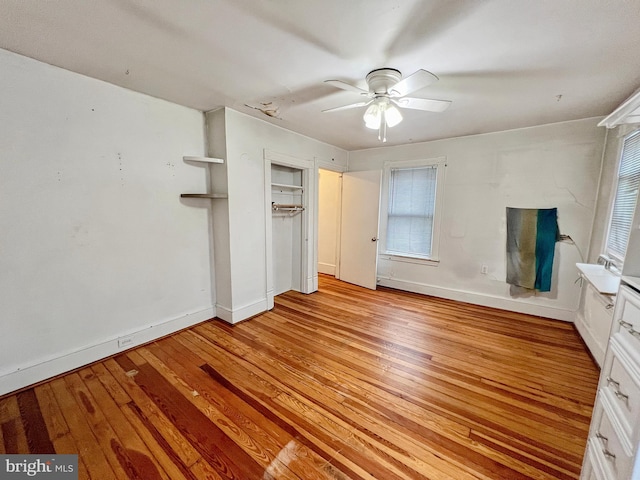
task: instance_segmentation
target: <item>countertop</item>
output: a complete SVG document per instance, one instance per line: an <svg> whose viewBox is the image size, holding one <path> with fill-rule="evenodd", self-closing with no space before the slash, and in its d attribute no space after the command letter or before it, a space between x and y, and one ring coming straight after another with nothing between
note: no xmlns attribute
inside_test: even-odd
<svg viewBox="0 0 640 480"><path fill-rule="evenodd" d="M606 295L616 295L620 284L621 278L620 276L606 269L601 265L594 264L576 263L576 266L584 278L591 283L596 290L601 294ZM635 288L640 288L640 279L636 279L637 283Z"/></svg>

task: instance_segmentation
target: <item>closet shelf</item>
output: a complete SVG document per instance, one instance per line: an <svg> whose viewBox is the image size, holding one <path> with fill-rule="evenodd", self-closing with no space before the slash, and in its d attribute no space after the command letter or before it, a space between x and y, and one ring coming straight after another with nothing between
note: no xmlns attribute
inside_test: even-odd
<svg viewBox="0 0 640 480"><path fill-rule="evenodd" d="M225 194L218 194L212 193L210 194L181 194L182 199L183 198L199 198L218 199L227 199L229 195Z"/></svg>
<svg viewBox="0 0 640 480"><path fill-rule="evenodd" d="M219 158L208 157L198 156L183 156L183 160L186 161L198 162L211 163L215 163L220 164L224 163L224 160Z"/></svg>
<svg viewBox="0 0 640 480"><path fill-rule="evenodd" d="M301 190L304 188L301 186L293 185L274 183L271 184L272 187L289 189L294 190Z"/></svg>

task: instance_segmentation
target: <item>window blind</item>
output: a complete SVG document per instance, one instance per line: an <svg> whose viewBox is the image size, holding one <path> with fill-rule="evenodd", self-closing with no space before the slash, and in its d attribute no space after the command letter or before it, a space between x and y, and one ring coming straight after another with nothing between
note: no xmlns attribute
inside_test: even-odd
<svg viewBox="0 0 640 480"><path fill-rule="evenodd" d="M623 146L618 175L618 181L607 241L607 250L609 254L620 259L624 259L636 204L640 185L640 132L637 132L625 139Z"/></svg>
<svg viewBox="0 0 640 480"><path fill-rule="evenodd" d="M436 195L437 165L413 168L391 169L390 176L389 202L386 245L386 253L424 257L428 258L431 254Z"/></svg>

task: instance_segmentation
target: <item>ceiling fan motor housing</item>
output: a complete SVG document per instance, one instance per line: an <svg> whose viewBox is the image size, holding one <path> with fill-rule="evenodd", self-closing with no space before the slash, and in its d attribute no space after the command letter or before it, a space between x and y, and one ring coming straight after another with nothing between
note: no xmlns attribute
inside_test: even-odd
<svg viewBox="0 0 640 480"><path fill-rule="evenodd" d="M399 70L388 68L382 68L371 71L366 77L366 80L371 92L378 94L388 94L391 88L402 79L402 75Z"/></svg>

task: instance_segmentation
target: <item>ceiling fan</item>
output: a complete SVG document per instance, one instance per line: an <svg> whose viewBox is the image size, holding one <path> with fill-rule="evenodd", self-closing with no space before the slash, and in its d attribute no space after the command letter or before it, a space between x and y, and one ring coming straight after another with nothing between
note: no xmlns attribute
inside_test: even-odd
<svg viewBox="0 0 640 480"><path fill-rule="evenodd" d="M421 69L403 79L400 71L392 68L381 68L369 72L366 77L369 90L364 90L354 85L338 80L326 80L325 82L335 87L358 94L367 98L367 100L338 107L323 110L323 112L332 112L355 108L368 106L363 117L366 127L378 130L378 139L386 143L386 129L393 127L401 122L403 118L397 107L434 112L441 112L449 107L452 101L406 97L410 94L430 85L438 80L437 76L425 70Z"/></svg>

